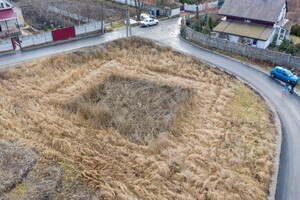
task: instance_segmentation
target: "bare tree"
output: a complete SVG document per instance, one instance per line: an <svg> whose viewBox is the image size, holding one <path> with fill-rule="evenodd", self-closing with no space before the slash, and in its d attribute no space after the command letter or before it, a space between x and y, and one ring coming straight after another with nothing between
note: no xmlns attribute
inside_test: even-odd
<svg viewBox="0 0 300 200"><path fill-rule="evenodd" d="M140 17L142 11L143 3L144 3L143 0L134 0L135 4L136 13L137 17L137 20L140 21L141 20Z"/></svg>

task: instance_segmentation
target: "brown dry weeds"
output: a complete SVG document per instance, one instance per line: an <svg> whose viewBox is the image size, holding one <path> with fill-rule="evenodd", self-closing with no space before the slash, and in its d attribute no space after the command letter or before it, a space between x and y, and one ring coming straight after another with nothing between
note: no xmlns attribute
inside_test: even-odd
<svg viewBox="0 0 300 200"><path fill-rule="evenodd" d="M76 169L73 175L68 174L68 179L79 174L91 188L97 189L100 198L109 199L265 199L274 165L275 127L269 113L261 99L252 91L233 77L196 60L149 41L138 38L132 38L127 40L117 40L89 53L84 50L34 61L3 71L0 82L0 109L0 137L34 149L44 163L66 163Z"/></svg>

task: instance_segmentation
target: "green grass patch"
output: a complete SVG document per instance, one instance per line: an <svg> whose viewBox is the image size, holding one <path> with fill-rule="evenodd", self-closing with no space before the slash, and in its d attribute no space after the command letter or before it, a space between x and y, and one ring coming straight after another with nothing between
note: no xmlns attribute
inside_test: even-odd
<svg viewBox="0 0 300 200"><path fill-rule="evenodd" d="M11 196L14 199L20 199L21 196L27 191L29 186L27 184L25 180L23 180L22 183L21 183L15 187L16 188L12 191Z"/></svg>
<svg viewBox="0 0 300 200"><path fill-rule="evenodd" d="M63 170L63 175L64 179L69 180L73 180L79 177L77 176L75 176L75 170L74 166L68 163L62 162L58 163L60 164L60 166Z"/></svg>
<svg viewBox="0 0 300 200"><path fill-rule="evenodd" d="M260 100L254 92L249 92L249 88L241 84L239 84L235 89L235 95L232 101L228 104L226 108L226 112L240 119L244 119L249 122L256 123L254 122L259 122L262 118L267 116L266 110L263 106L262 102Z"/></svg>
<svg viewBox="0 0 300 200"><path fill-rule="evenodd" d="M291 37L289 38L293 40L292 41L296 44L300 43L300 37L292 35L288 36Z"/></svg>
<svg viewBox="0 0 300 200"><path fill-rule="evenodd" d="M116 21L112 23L112 27L111 28L110 23L106 23L106 26L108 30L112 29L113 30L118 29L125 26L124 22L122 21Z"/></svg>

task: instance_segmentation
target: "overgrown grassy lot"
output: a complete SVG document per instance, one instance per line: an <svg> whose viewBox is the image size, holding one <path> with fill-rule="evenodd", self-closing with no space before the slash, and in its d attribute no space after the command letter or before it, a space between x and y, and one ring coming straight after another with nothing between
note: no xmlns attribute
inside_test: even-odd
<svg viewBox="0 0 300 200"><path fill-rule="evenodd" d="M59 166L64 170L63 187L63 194L57 193L56 197L67 199L72 191L72 180L83 179L83 184L96 191L96 195L105 199L251 199L265 199L274 167L275 136L276 132L273 117L262 99L250 89L234 77L197 60L147 40L134 37L129 39L120 39L101 46L28 62L1 72L0 87L1 96L0 101L1 112L0 117L0 138L31 148L39 155L39 165L52 165ZM25 182L19 189L27 187ZM13 197L18 198L19 191Z"/></svg>

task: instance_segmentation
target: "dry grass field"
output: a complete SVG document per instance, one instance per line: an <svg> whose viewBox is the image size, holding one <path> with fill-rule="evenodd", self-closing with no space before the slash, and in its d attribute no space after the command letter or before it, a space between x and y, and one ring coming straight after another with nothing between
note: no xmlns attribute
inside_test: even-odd
<svg viewBox="0 0 300 200"><path fill-rule="evenodd" d="M1 96L0 101L1 112L0 117L0 138L33 149L39 156L39 166L54 165L64 169L63 187L62 194L55 194L55 198L72 199L72 181L82 179L84 184L94 191L98 198L109 199L231 199L266 199L271 176L274 169L275 129L273 117L260 97L235 78L208 65L150 41L138 38L132 38L113 41L102 46L28 62L1 72L0 87ZM17 187L18 191L7 194L8 198L21 198L22 188L26 188L25 182L21 187Z"/></svg>

